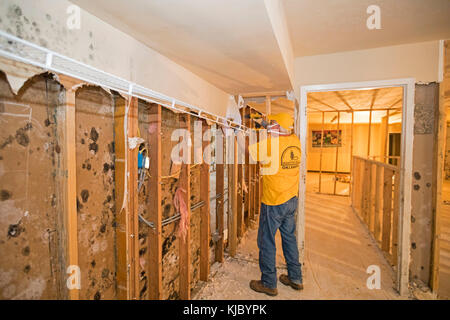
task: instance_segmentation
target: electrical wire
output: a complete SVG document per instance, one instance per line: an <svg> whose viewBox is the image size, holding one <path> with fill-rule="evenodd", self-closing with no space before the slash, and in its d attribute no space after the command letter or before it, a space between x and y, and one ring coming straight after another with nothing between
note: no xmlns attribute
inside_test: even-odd
<svg viewBox="0 0 450 320"><path fill-rule="evenodd" d="M161 221L161 226L164 226L176 221L180 219L181 217L180 213L176 213L175 215L165 219ZM147 220L141 215L139 213L139 220L144 223L148 226L154 229L155 229L154 223ZM205 205L204 201L201 201L191 206L190 210L192 211L199 208L204 206ZM210 197L210 201L213 201L225 195L225 191L229 190L228 189L224 189L224 193L216 194L216 196ZM223 203L224 203L228 202L225 199Z"/></svg>

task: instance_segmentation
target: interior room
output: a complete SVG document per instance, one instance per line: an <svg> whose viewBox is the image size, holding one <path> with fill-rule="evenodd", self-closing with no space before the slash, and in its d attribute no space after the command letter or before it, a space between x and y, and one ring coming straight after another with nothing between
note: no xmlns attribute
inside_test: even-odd
<svg viewBox="0 0 450 320"><path fill-rule="evenodd" d="M307 191L329 194L350 196L350 186L353 156L358 156L393 165L399 164L401 136L402 106L403 91L401 87L379 89L308 93L308 160ZM321 138L323 133L324 139Z"/></svg>
<svg viewBox="0 0 450 320"><path fill-rule="evenodd" d="M200 300L300 300L445 300L450 298L450 110L450 0L394 0L213 0L1 0L0 5L0 300ZM167 313L179 311L166 305ZM274 173L264 170L276 164Z"/></svg>

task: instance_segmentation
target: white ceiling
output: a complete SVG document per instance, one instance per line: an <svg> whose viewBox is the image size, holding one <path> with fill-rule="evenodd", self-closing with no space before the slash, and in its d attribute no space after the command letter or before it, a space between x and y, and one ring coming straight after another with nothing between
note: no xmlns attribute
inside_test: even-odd
<svg viewBox="0 0 450 320"><path fill-rule="evenodd" d="M271 113L278 113L282 112L294 114L294 102L283 97L275 97L271 99ZM261 113L266 114L266 107L265 96L264 98L260 98L246 99L246 104L252 107Z"/></svg>
<svg viewBox="0 0 450 320"><path fill-rule="evenodd" d="M364 49L394 45L450 38L450 0L283 0L295 57ZM366 26L366 21L369 16L366 12L368 5L379 5L381 12L381 30L369 30Z"/></svg>
<svg viewBox="0 0 450 320"><path fill-rule="evenodd" d="M307 99L308 119L309 123L322 123L322 111L325 111L323 115L325 124L337 124L339 110L339 123L352 123L352 111L354 111L353 120L354 123L381 123L382 119L387 115L387 109L389 109L389 123L401 123L402 111L403 91L402 87L392 87L390 88L383 88L359 90L349 90L318 92L308 93ZM368 111L372 108L372 112Z"/></svg>
<svg viewBox="0 0 450 320"><path fill-rule="evenodd" d="M72 0L77 5L171 59L218 87L231 94L262 91L285 90L291 87L287 71L264 4L263 0L163 0Z"/></svg>
<svg viewBox="0 0 450 320"><path fill-rule="evenodd" d="M291 83L263 0L82 0L70 0L77 5L171 59L221 89L231 94L285 90L291 89ZM450 0L281 0L284 7L295 57L362 49L409 43L450 38ZM374 4L381 6L381 30L368 30L366 26L367 7Z"/></svg>
<svg viewBox="0 0 450 320"><path fill-rule="evenodd" d="M402 107L403 90L402 87L387 87L389 88L384 88L361 90L347 90L337 91L315 92L308 93L307 100L307 107L309 111L348 111L367 110L371 109L375 110L380 109L397 109Z"/></svg>

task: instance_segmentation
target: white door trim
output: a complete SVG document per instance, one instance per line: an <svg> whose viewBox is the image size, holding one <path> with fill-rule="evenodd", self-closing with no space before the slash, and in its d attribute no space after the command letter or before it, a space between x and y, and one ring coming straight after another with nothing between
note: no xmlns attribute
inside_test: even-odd
<svg viewBox="0 0 450 320"><path fill-rule="evenodd" d="M302 152L301 157L300 173L299 196L299 203L297 211L297 240L299 245L300 257L302 264L304 260L305 236L305 210L306 180L307 138L308 134L307 125L307 93L313 92L347 90L370 89L389 87L403 87L402 138L400 172L399 220L398 227L398 250L397 289L400 295L404 296L408 295L410 251L411 213L412 154L413 150L414 109L415 79L413 78L355 82L300 86L299 108L295 113L295 121L296 125L295 130L300 139Z"/></svg>

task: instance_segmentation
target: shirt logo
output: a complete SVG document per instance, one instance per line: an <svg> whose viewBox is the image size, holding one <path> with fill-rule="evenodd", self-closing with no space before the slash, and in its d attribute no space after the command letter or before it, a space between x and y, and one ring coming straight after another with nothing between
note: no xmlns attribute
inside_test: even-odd
<svg viewBox="0 0 450 320"><path fill-rule="evenodd" d="M290 146L283 151L281 158L281 165L282 169L291 169L299 167L300 161L300 157L301 153L300 148L299 148L295 146Z"/></svg>

